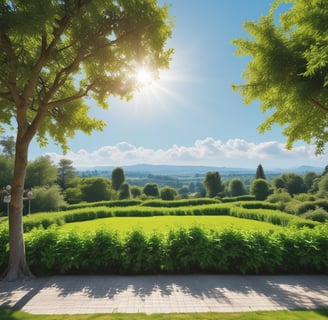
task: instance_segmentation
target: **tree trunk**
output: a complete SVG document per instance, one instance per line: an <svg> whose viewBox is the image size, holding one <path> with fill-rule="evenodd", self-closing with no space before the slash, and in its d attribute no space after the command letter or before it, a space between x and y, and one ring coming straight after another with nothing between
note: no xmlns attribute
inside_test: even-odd
<svg viewBox="0 0 328 320"><path fill-rule="evenodd" d="M19 137L19 132L17 136L14 170L9 211L9 262L8 267L4 275L3 280L8 281L24 280L34 278L27 264L25 253L25 247L23 233L23 224L22 220L23 210L23 200L24 186L28 156L28 148L29 142L25 141Z"/></svg>

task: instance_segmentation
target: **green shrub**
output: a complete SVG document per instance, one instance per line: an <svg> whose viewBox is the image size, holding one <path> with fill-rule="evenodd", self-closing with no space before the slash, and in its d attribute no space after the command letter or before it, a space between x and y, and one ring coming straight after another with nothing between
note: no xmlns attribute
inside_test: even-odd
<svg viewBox="0 0 328 320"><path fill-rule="evenodd" d="M85 274L91 273L114 274L123 273L127 274L164 273L230 273L239 274L326 273L328 266L328 224L323 224L312 229L298 229L294 228L273 232L247 232L235 229L215 230L206 230L199 227L193 227L189 229L180 229L163 234L147 236L142 231L134 231L121 238L117 233L112 231L100 231L81 234L72 232L63 234L53 227L47 230L35 229L25 237L27 261L33 273L40 275L80 273ZM1 228L0 238L1 252L6 252L8 238L5 228ZM0 255L0 265L3 270L7 262L7 253Z"/></svg>
<svg viewBox="0 0 328 320"><path fill-rule="evenodd" d="M279 209L279 205L277 205L277 204L264 201L248 201L246 202L241 202L237 205L239 205L244 208L249 209L264 209L277 210Z"/></svg>
<svg viewBox="0 0 328 320"><path fill-rule="evenodd" d="M241 196L229 197L225 197L221 199L223 203L230 202L247 201L253 201L255 200L255 196L253 195L243 195Z"/></svg>
<svg viewBox="0 0 328 320"><path fill-rule="evenodd" d="M1 226L0 227L0 274L4 271L7 265L9 257L8 246L9 239L8 226L3 225Z"/></svg>
<svg viewBox="0 0 328 320"><path fill-rule="evenodd" d="M303 218L307 219L311 219L311 220L324 223L324 222L328 221L328 212L321 208L316 208L315 210L311 210L302 215Z"/></svg>

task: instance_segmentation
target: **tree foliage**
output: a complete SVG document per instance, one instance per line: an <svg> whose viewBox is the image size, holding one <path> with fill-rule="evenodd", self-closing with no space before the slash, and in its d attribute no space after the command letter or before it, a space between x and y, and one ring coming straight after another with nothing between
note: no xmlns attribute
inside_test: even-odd
<svg viewBox="0 0 328 320"><path fill-rule="evenodd" d="M251 184L250 189L250 194L255 195L256 200L264 200L271 194L270 185L266 180L262 179L254 179Z"/></svg>
<svg viewBox="0 0 328 320"><path fill-rule="evenodd" d="M58 164L57 167L57 182L59 186L63 189L67 188L69 185L70 181L72 181L72 179L76 178L76 171L71 160L67 159L61 159Z"/></svg>
<svg viewBox="0 0 328 320"><path fill-rule="evenodd" d="M284 127L283 132L287 139L287 148L291 148L295 141L302 140L308 143L315 142L317 154L323 153L325 144L328 139L328 133L326 129L328 122L328 39L327 35L328 25L328 2L320 0L290 0L286 1L276 0L267 16L261 16L257 22L251 21L245 21L244 28L250 37L232 41L238 47L237 56L250 56L251 59L243 75L247 83L233 87L243 95L246 104L256 100L261 100L261 111L274 111L259 127L260 133L270 129L275 123ZM280 14L278 23L277 13L279 5L284 2L291 4L288 10Z"/></svg>
<svg viewBox="0 0 328 320"><path fill-rule="evenodd" d="M244 195L248 193L247 192L245 185L243 181L237 178L233 178L235 179L231 179L229 183L229 195L233 197L238 196Z"/></svg>
<svg viewBox="0 0 328 320"><path fill-rule="evenodd" d="M206 190L206 196L212 198L219 195L220 192L223 192L224 188L224 185L222 184L221 177L219 173L220 172L207 172L205 176L205 178L203 182Z"/></svg>
<svg viewBox="0 0 328 320"><path fill-rule="evenodd" d="M257 168L256 173L255 179L266 179L264 172L264 170L261 164L259 164Z"/></svg>
<svg viewBox="0 0 328 320"><path fill-rule="evenodd" d="M112 188L115 190L119 190L125 181L125 176L124 171L122 168L118 167L112 171Z"/></svg>
<svg viewBox="0 0 328 320"><path fill-rule="evenodd" d="M39 187L54 184L57 178L57 168L51 160L49 156L42 156L33 161L29 162L27 167L26 176L26 180L25 187L28 188L39 186Z"/></svg>

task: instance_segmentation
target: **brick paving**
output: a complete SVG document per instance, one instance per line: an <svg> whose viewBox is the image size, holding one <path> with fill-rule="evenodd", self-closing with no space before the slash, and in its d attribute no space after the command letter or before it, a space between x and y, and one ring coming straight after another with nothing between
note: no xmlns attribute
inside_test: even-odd
<svg viewBox="0 0 328 320"><path fill-rule="evenodd" d="M56 276L23 282L0 282L0 306L7 306L25 311L32 314L79 314L102 313L143 313L150 314L154 313L205 312L241 312L265 310L313 309L323 307L328 307L328 275L268 276L204 275L157 275L153 276Z"/></svg>

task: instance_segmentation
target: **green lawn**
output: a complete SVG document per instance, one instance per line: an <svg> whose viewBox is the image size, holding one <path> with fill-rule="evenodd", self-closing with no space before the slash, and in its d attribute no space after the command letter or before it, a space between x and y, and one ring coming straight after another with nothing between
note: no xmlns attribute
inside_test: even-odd
<svg viewBox="0 0 328 320"><path fill-rule="evenodd" d="M187 228L194 226L199 226L208 229L215 229L230 228L246 230L258 230L265 231L281 229L283 227L276 226L268 223L245 219L238 218L227 216L156 216L154 217L115 217L98 219L81 222L68 223L59 228L64 232L73 230L80 232L103 229L115 230L119 232L125 232L135 230L141 230L146 233L159 232L165 232L169 230L177 229L182 227Z"/></svg>
<svg viewBox="0 0 328 320"><path fill-rule="evenodd" d="M5 320L85 320L310 320L323 320L328 318L328 309L324 309L309 311L286 311L264 312L227 313L211 313L169 314L154 314L150 315L140 314L101 314L79 315L33 315L23 312L0 308L0 319Z"/></svg>

